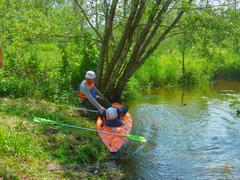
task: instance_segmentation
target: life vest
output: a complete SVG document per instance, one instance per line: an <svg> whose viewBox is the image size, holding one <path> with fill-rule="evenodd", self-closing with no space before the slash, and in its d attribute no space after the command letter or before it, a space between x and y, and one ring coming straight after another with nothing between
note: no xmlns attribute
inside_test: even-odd
<svg viewBox="0 0 240 180"><path fill-rule="evenodd" d="M96 95L96 91L95 84L94 83L90 84L86 82L86 81L85 79L83 83L88 87L88 88L92 96L95 97ZM78 96L82 99L87 99L87 97L84 93L80 91L80 92L77 93Z"/></svg>

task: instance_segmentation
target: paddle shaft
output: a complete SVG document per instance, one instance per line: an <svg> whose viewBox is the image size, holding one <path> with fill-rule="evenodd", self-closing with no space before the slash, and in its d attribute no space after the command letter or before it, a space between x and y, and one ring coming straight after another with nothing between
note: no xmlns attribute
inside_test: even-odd
<svg viewBox="0 0 240 180"><path fill-rule="evenodd" d="M79 129L84 130L96 132L107 134L118 136L125 137L127 137L127 135L118 134L105 131L92 129L90 128L86 128L77 126L71 125L60 123L55 122L56 125L64 126L67 127Z"/></svg>
<svg viewBox="0 0 240 180"><path fill-rule="evenodd" d="M96 113L99 111L95 110L92 110L84 108L77 108L73 106L58 105L56 105L56 106L56 107L69 108L74 110L78 110L92 112ZM47 108L49 107L43 106L37 106L40 108Z"/></svg>
<svg viewBox="0 0 240 180"><path fill-rule="evenodd" d="M79 110L84 111L97 113L99 111L93 110L82 108L71 107L75 110Z"/></svg>

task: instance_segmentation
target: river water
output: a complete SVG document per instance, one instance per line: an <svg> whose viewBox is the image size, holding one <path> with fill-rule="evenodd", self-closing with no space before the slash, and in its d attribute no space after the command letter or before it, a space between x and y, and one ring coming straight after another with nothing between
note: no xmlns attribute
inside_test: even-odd
<svg viewBox="0 0 240 180"><path fill-rule="evenodd" d="M240 82L219 81L212 87L206 88L184 89L169 89L165 88L157 89L152 89L146 92L144 96L139 100L129 103L131 113L134 121L132 134L143 135L147 139L147 143L143 144L131 141L123 150L129 154L122 160L119 163L126 175L125 179L135 179L152 180L167 179L165 180L178 179L190 180L197 179L240 179L240 119L237 115L236 111L229 107L230 103L240 98Z"/></svg>

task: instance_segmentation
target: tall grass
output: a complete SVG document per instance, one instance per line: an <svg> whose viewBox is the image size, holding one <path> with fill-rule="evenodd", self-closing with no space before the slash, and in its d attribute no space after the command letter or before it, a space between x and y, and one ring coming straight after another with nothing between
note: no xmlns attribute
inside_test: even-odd
<svg viewBox="0 0 240 180"><path fill-rule="evenodd" d="M63 178L66 165L74 166L87 163L104 160L108 152L97 135L96 133L71 129L67 128L43 126L35 123L32 120L34 116L43 117L51 119L69 124L73 124L90 128L95 128L95 121L89 121L89 119L84 119L76 113L69 109L61 107L55 107L53 103L40 102L20 99L16 100L9 100L7 101L1 101L0 108L0 177L8 178L12 178L16 177L20 178L26 175L33 178L40 178L45 176L49 178L53 176L59 178ZM49 173L48 165L51 162L57 164L61 167L61 163L63 166L61 171ZM68 172L70 177L73 172Z"/></svg>
<svg viewBox="0 0 240 180"><path fill-rule="evenodd" d="M0 156L5 156L18 155L24 158L24 157L31 156L36 156L40 157L44 154L42 150L39 146L36 145L36 137L33 135L37 135L31 132L20 132L16 131L16 128L4 128L0 127Z"/></svg>
<svg viewBox="0 0 240 180"><path fill-rule="evenodd" d="M0 117L1 126L0 127L0 176L7 179L18 178L23 174L31 174L32 176L39 175L43 172L45 167L43 162L49 158L49 154L42 146L39 142L39 136L38 131L34 128L29 127L25 122L15 117L4 116L5 118Z"/></svg>

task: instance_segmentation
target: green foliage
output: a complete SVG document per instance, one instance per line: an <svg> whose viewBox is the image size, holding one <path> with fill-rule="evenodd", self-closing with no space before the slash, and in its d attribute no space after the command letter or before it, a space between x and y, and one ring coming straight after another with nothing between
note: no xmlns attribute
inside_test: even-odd
<svg viewBox="0 0 240 180"><path fill-rule="evenodd" d="M162 86L170 86L172 87L185 85L188 86L195 86L197 85L204 86L209 84L213 81L218 78L239 79L240 75L239 68L240 70L239 61L239 51L235 51L238 46L237 36L235 32L239 30L240 26L236 22L237 18L239 21L239 12L229 8L225 12L222 8L218 11L208 8L201 11L192 11L181 19L182 25L178 27L182 34L165 40L160 47L137 72L134 76L139 86L137 89ZM185 71L183 75L183 63L182 65L183 53L184 55L184 67ZM235 45L231 43L235 41Z"/></svg>
<svg viewBox="0 0 240 180"><path fill-rule="evenodd" d="M130 81L129 81L125 90L123 93L122 98L122 100L127 100L134 99L138 98L141 94L141 87L143 87L139 84L139 80L138 80L133 77L132 77Z"/></svg>
<svg viewBox="0 0 240 180"><path fill-rule="evenodd" d="M238 99L234 99L229 106L236 111L236 114L239 118L240 116L240 100Z"/></svg>
<svg viewBox="0 0 240 180"><path fill-rule="evenodd" d="M39 134L37 129L29 127L29 124L27 124L23 121L19 120L15 120L18 118L6 117L9 124L14 122L14 124L8 125L2 124L3 120L0 116L0 121L1 125L0 130L0 176L7 179L11 179L15 177L18 178L23 174L30 174L34 176L36 174L40 174L44 169L42 162L49 158L49 153L45 151L39 142Z"/></svg>
<svg viewBox="0 0 240 180"><path fill-rule="evenodd" d="M0 31L0 39L3 51L4 63L4 70L0 75L0 88L1 96L22 97L30 97L34 96L40 98L44 98L55 101L71 101L72 94L84 76L86 70L91 69L96 71L96 63L98 56L98 52L94 41L92 41L92 36L88 31L83 29L82 20L81 16L63 1L59 1L53 6L52 1L44 1L42 4L37 1L25 1L21 3L14 1L9 2L4 0L0 7L1 18L0 21L1 26Z"/></svg>
<svg viewBox="0 0 240 180"><path fill-rule="evenodd" d="M16 98L29 96L33 93L34 89L32 85L33 85L33 81L32 81L28 79L19 79L18 77L14 76L9 77L5 78L3 77L3 73L0 72L0 92L1 96L11 96Z"/></svg>
<svg viewBox="0 0 240 180"><path fill-rule="evenodd" d="M87 43L89 44L85 46L83 45L79 47L75 44L69 43L65 47L66 50L64 51L66 60L68 63L65 68L61 63L63 56L61 50L56 45L52 44L45 44L33 45L31 48L29 47L24 56L26 61L14 65L11 61L6 61L4 65L4 71L0 73L0 88L1 96L24 97L37 96L35 97L44 98L57 101L69 101L77 84L83 79L86 69L91 69L95 70L96 66L97 52L93 44ZM82 52L82 56L78 56L76 55L78 51Z"/></svg>
<svg viewBox="0 0 240 180"><path fill-rule="evenodd" d="M237 54L232 51L225 51L222 56L222 58L225 60L220 64L218 65L218 69L217 69L215 74L216 78L227 79L231 79L240 80L240 61L239 54Z"/></svg>
<svg viewBox="0 0 240 180"><path fill-rule="evenodd" d="M74 92L80 82L84 79L84 75L87 70L92 70L96 71L96 67L100 49L96 37L89 28L85 26L85 22L82 15L70 1L24 1L20 3L16 0L11 1L3 0L0 6L0 25L0 35L1 47L3 51L4 67L0 72L0 92L1 96L42 98L57 102L69 102L76 103L74 96ZM180 22L181 26L177 26L172 33L183 32L180 35L165 39L160 47L135 74L128 84L125 90L123 99L137 97L142 88L162 86L169 86L174 87L184 85L190 86L197 85L207 85L216 78L236 78L240 77L239 52L240 42L238 37L238 33L240 28L239 23L240 14L236 7L227 6L224 8L207 8L200 10L189 11L183 17ZM113 32L116 38L114 41L118 41L123 30L125 19L120 17L119 24ZM146 11L141 20L142 23L148 18L154 4L150 2L147 7ZM185 75L182 74L182 54L185 53ZM185 1L181 1L181 6L186 10L191 6ZM171 15L163 19L164 23L171 19ZM139 33L142 27L140 26L135 30ZM99 25L99 32L101 33L103 27ZM122 12L118 10L116 15L120 15ZM92 9L97 4L91 4ZM101 16L98 21L102 21ZM138 38L134 36L134 41ZM127 13L130 10L126 8Z"/></svg>
<svg viewBox="0 0 240 180"><path fill-rule="evenodd" d="M238 79L240 76L239 68L240 70L239 56L230 50L226 49L219 51L219 49L215 49L215 52L210 60L206 57L202 57L202 55L196 53L199 52L194 49L191 52L188 48L185 55L185 70L184 79L182 79L182 68L181 53L175 50L175 45L170 41L168 41L163 44L163 48L156 52L137 72L131 80L128 85L126 92L130 97L134 97L132 94L140 92L141 88L157 87L162 86L167 86L174 87L183 85L190 86L205 86L211 83L214 79L219 78L223 78Z"/></svg>
<svg viewBox="0 0 240 180"><path fill-rule="evenodd" d="M92 38L90 34L86 33L85 32L84 37L82 40L82 47L81 51L82 59L80 62L79 66L76 67L75 63L74 65L73 63L70 70L74 72L73 75L71 83L74 85L78 85L76 84L81 83L79 81L84 79L86 71L91 70L95 71L96 72L97 63L98 55L98 50L95 45L95 43L90 39ZM75 52L75 56L79 56L78 53L80 52Z"/></svg>
<svg viewBox="0 0 240 180"><path fill-rule="evenodd" d="M16 129L23 128L21 122L17 122L19 123L13 128L9 128L11 127L5 128L1 127L0 130L0 156L20 156L23 158L25 158L29 156L33 156L41 158L45 157L46 155L43 151L41 147L38 146L36 142L37 142L36 133L28 131L19 131Z"/></svg>
<svg viewBox="0 0 240 180"><path fill-rule="evenodd" d="M208 84L211 79L213 74L213 70L211 66L203 59L193 57L189 54L186 58L186 65L185 69L184 82L182 82L181 75L181 59L179 53L175 53L168 55L162 55L157 52L157 55L153 55L150 60L143 65L139 70L135 76L139 83L141 87L152 87L167 86L174 87L179 86L184 83L184 84L189 86L194 85L204 84ZM210 67L206 68L208 66Z"/></svg>

